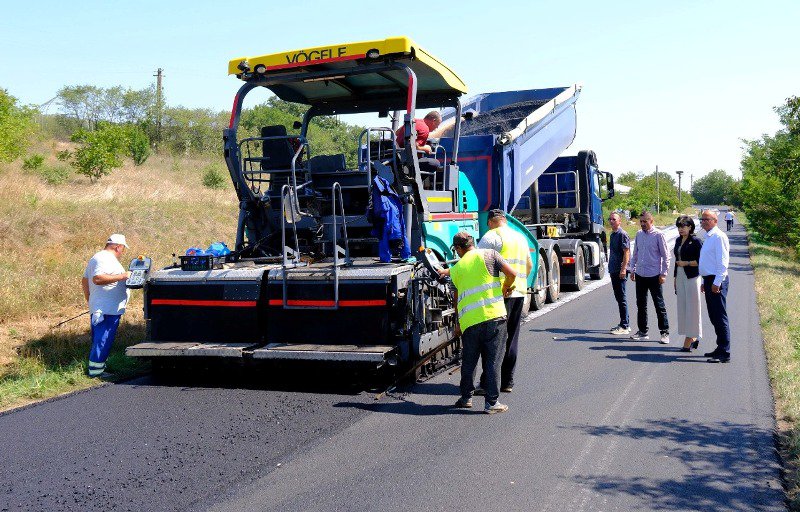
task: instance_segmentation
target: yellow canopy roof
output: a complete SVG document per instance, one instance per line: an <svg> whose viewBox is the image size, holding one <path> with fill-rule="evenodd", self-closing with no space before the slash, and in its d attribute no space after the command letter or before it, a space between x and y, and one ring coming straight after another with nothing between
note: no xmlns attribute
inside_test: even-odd
<svg viewBox="0 0 800 512"><path fill-rule="evenodd" d="M413 70L417 78L417 95L419 106L425 106L427 98L457 97L467 92L467 86L449 67L406 37L395 37L382 40L331 45L257 56L239 57L230 61L228 72L245 81L263 85L271 90L281 99L310 105L355 103L366 100L372 104L395 104L399 101L405 101L408 85L408 78L405 69L394 67L378 69L381 64L398 63L406 65Z"/></svg>

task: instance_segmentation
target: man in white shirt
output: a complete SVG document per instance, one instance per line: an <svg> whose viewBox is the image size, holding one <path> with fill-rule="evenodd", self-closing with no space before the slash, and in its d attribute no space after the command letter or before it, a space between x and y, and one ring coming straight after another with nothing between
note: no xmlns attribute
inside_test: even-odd
<svg viewBox="0 0 800 512"><path fill-rule="evenodd" d="M490 230L485 233L478 244L478 249L492 249L498 252L512 267L517 274L513 291L504 299L507 312L507 336L501 372L500 390L507 393L512 391L514 384L514 375L518 351L519 326L521 321L525 297L527 293L527 278L532 268L532 261L530 255L528 242L523 235L509 227L505 212L500 209L493 209L488 212L487 224ZM480 386L475 393L480 395L485 388L485 377L482 373L480 380Z"/></svg>
<svg viewBox="0 0 800 512"><path fill-rule="evenodd" d="M726 227L728 228L725 230L729 231L732 229L735 216L732 210L728 210L725 215Z"/></svg>
<svg viewBox="0 0 800 512"><path fill-rule="evenodd" d="M704 295L709 316L717 337L717 346L715 350L705 354L709 362L716 362L726 363L730 361L730 330L726 306L726 300L729 284L728 272L729 258L729 241L727 235L717 227L718 219L716 214L710 210L706 210L701 213L700 221L703 228L706 232L706 237L700 252L699 263L699 272L702 278L701 291Z"/></svg>
<svg viewBox="0 0 800 512"><path fill-rule="evenodd" d="M124 283L131 273L123 268L119 260L128 246L124 235L112 234L107 240L104 249L96 253L89 261L82 280L82 289L89 306L91 321L92 345L89 356L88 373L90 377L101 377L105 371L106 363L122 314L123 314L130 294Z"/></svg>

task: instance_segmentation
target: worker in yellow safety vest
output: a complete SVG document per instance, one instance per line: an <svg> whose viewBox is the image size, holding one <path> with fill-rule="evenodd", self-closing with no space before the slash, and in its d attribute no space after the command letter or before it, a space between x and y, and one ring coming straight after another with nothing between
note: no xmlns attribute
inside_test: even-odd
<svg viewBox="0 0 800 512"><path fill-rule="evenodd" d="M476 248L473 237L465 232L459 232L453 238L453 247L460 259L453 267L440 271L440 275L449 275L456 289L454 299L457 315L456 335L460 335L462 343L462 362L460 388L461 396L454 406L461 408L471 408L474 389L475 372L479 358L486 361L485 412L490 414L507 411L508 407L498 401L500 368L503 356L503 343L506 338L506 310L503 299L512 293L516 276L514 269L495 250L480 250ZM501 272L505 277L502 285L499 279Z"/></svg>
<svg viewBox="0 0 800 512"><path fill-rule="evenodd" d="M517 274L512 294L504 300L507 313L507 336L504 355L501 369L500 388L501 392L511 393L514 385L514 374L517 361L519 330L525 298L528 287L528 276L532 269L532 261L530 255L528 240L520 233L508 226L505 211L498 209L493 209L488 212L487 224L490 229L479 241L478 249L495 249L514 270ZM475 394L483 394L486 382L483 373L480 379L480 386L476 389Z"/></svg>

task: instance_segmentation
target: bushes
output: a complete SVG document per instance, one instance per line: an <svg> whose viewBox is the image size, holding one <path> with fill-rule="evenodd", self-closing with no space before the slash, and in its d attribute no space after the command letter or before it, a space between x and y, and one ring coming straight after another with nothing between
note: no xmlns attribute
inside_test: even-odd
<svg viewBox="0 0 800 512"><path fill-rule="evenodd" d="M72 165L78 173L89 177L92 182L99 180L103 176L110 174L111 170L122 165L120 154L125 146L126 138L121 128L113 125L105 125L101 128L92 132L80 130L73 134L72 140L82 145L75 151Z"/></svg>
<svg viewBox="0 0 800 512"><path fill-rule="evenodd" d="M24 153L30 142L30 137L34 131L34 126L32 118L35 111L30 108L18 106L16 98L8 94L4 89L0 88L0 162L12 162Z"/></svg>
<svg viewBox="0 0 800 512"><path fill-rule="evenodd" d="M142 165L150 155L150 140L144 130L136 126L129 126L127 129L127 144L128 154L132 159L135 165Z"/></svg>
<svg viewBox="0 0 800 512"><path fill-rule="evenodd" d="M44 166L39 172L39 174L44 181L51 185L59 185L67 182L71 174L70 168L65 165L55 165L53 166Z"/></svg>
<svg viewBox="0 0 800 512"><path fill-rule="evenodd" d="M83 130L79 130L72 135L72 140L82 145L74 152L72 165L78 173L89 177L91 181L95 181L108 174L114 169L122 165L121 155L125 153L132 158L136 165L141 165L150 155L149 139L141 128L133 126L121 126L109 124L102 124L97 130L90 132Z"/></svg>
<svg viewBox="0 0 800 512"><path fill-rule="evenodd" d="M227 176L223 174L218 165L212 164L213 165L206 166L203 173L202 180L203 185L212 189L221 189L225 188L227 181Z"/></svg>
<svg viewBox="0 0 800 512"><path fill-rule="evenodd" d="M40 154L34 154L29 157L23 160L22 168L25 170L35 171L41 168L44 162L44 156Z"/></svg>

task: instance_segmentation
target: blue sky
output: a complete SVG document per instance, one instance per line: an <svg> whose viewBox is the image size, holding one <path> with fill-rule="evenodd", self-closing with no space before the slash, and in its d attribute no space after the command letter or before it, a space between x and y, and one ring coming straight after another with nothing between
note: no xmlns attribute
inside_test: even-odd
<svg viewBox="0 0 800 512"><path fill-rule="evenodd" d="M800 0L744 1L603 2L576 0L568 2L503 1L419 2L323 2L300 0L289 2L154 1L116 2L86 0L78 2L45 1L5 3L0 21L0 85L24 103L41 104L52 98L61 86L83 84L144 88L154 81L155 68L164 68L166 98L170 104L227 110L240 83L226 74L227 61L233 57L407 34L453 68L474 93L580 84L584 89L578 104L578 135L569 153L586 148L596 150L602 168L613 172L662 170L668 172L682 170L697 177L719 167L738 177L742 138L756 138L779 129L778 119L772 108L800 91L796 21L800 16ZM402 4L415 10L404 14Z"/></svg>

